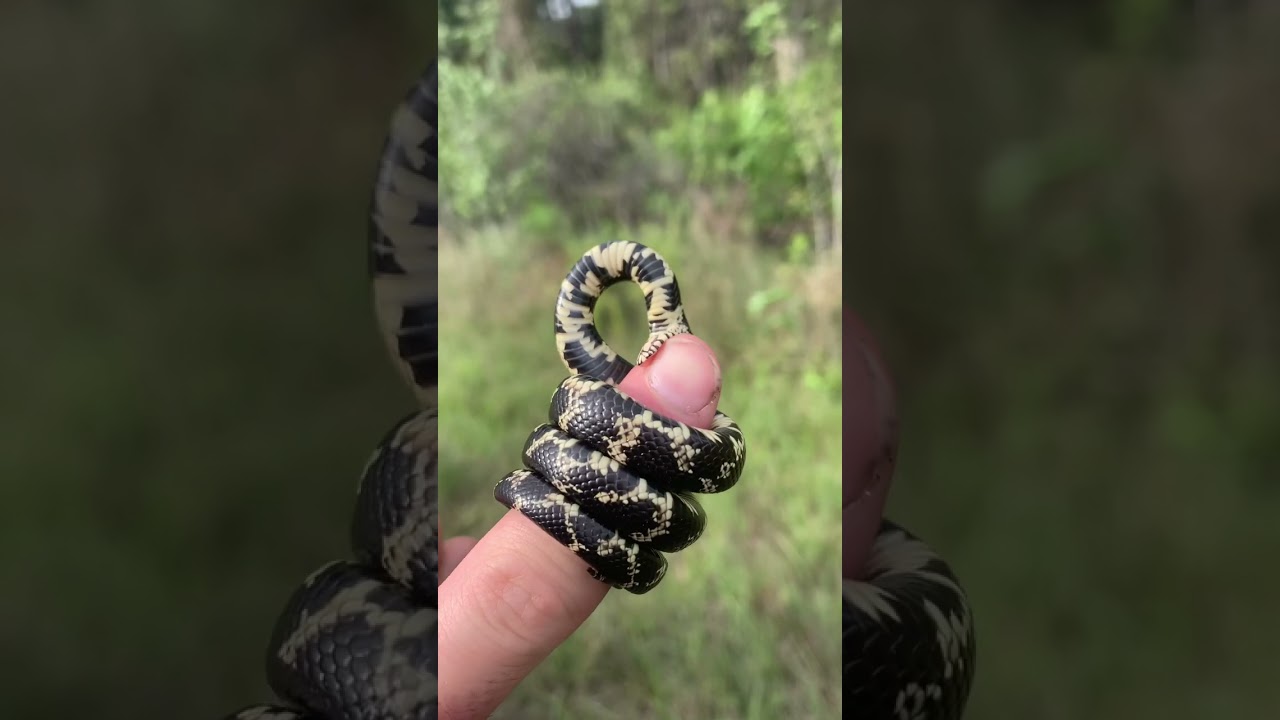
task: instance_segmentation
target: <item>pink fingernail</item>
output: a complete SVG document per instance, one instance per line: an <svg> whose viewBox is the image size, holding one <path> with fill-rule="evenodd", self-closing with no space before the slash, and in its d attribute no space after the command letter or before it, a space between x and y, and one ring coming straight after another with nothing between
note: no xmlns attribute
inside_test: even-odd
<svg viewBox="0 0 1280 720"><path fill-rule="evenodd" d="M718 399L721 377L719 365L709 347L701 340L691 335L681 335L667 341L656 357L646 379L651 389L670 408L677 408L689 413L697 413Z"/></svg>

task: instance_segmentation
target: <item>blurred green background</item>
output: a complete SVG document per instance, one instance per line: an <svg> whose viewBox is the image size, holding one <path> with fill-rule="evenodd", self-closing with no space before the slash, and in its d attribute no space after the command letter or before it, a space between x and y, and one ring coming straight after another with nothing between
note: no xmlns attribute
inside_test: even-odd
<svg viewBox="0 0 1280 720"><path fill-rule="evenodd" d="M1280 6L1272 2L1119 2L853 3L846 16L848 231L852 238L844 280L850 302L880 340L899 387L902 422L901 462L889 512L925 536L953 563L972 596L979 647L971 718L1280 718L1279 577L1275 571L1280 507L1280 322Z"/></svg>
<svg viewBox="0 0 1280 720"><path fill-rule="evenodd" d="M491 484L512 468L562 373L549 323L558 281L582 249L613 237L657 246L680 274L693 327L719 351L725 370L724 408L746 428L751 455L741 488L707 502L712 525L651 595L613 598L514 696L498 717L835 717L835 543L839 413L838 294L864 318L882 345L899 387L904 441L890 513L945 553L970 591L977 615L980 663L969 718L1264 718L1280 710L1277 533L1280 328L1280 245L1280 12L1262 2L992 0L968 3L844 3L733 0L604 5L441 3L444 194L443 440L445 532L482 532L500 513ZM322 562L344 555L356 474L383 431L410 405L375 336L363 266L366 193L390 110L421 67L435 8L426 2L26 2L0 5L0 156L1 318L11 338L0 357L0 717L208 718L267 697L261 656L277 611L298 582ZM602 330L624 352L641 343L639 297L622 287L602 302ZM855 243L840 281L842 191ZM848 192L843 187L843 131L852 138ZM842 123L842 85L849 78L851 122Z"/></svg>
<svg viewBox="0 0 1280 720"><path fill-rule="evenodd" d="M442 3L440 30L442 238L441 249L441 521L444 535L481 535L507 510L493 499L493 484L520 465L525 438L546 419L551 394L567 373L556 352L552 323L556 298L565 275L584 250L613 239L636 240L659 251L676 271L692 328L716 350L725 380L720 407L744 428L748 459L743 479L733 491L701 499L709 515L708 530L694 546L669 557L670 572L658 588L642 597L614 591L579 631L526 680L497 713L497 718L831 718L840 716L838 574L841 422L839 202L832 203L840 170L840 13L838 1L785 10L783 4L733 1L705 3ZM604 295L596 312L601 332L618 351L634 358L648 332L640 289L624 284Z"/></svg>
<svg viewBox="0 0 1280 720"><path fill-rule="evenodd" d="M433 54L434 5L418 2L123 2L6 2L0 5L0 238L0 321L6 330L0 369L0 718L207 719L269 697L263 672L265 647L278 611L297 584L322 563L347 554L347 531L357 477L375 443L412 401L396 377L375 332L365 272L367 197L390 113Z"/></svg>

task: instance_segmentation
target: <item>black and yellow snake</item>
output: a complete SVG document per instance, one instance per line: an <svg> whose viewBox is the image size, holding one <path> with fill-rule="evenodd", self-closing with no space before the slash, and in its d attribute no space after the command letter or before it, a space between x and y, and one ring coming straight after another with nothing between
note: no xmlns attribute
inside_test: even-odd
<svg viewBox="0 0 1280 720"><path fill-rule="evenodd" d="M716 412L710 429L696 428L652 412L617 389L634 365L611 350L596 330L593 309L600 295L612 284L627 281L638 283L647 303L650 334L638 357L642 364L673 337L690 332L674 273L658 252L634 242L614 242L590 249L576 264L563 283L556 308L555 331L560 357L572 374L553 394L548 423L535 428L523 451L526 468L509 474L495 487L495 497L506 506L518 510L587 562L593 577L637 595L651 590L666 573L664 555L691 545L703 531L706 515L691 493L716 493L729 489L739 480L745 460L745 444L739 427L723 413Z"/></svg>
<svg viewBox="0 0 1280 720"><path fill-rule="evenodd" d="M863 581L843 581L843 702L856 716L892 720L961 720L972 683L976 648L972 616L965 593L945 561L920 540L892 522L884 521L876 538Z"/></svg>
<svg viewBox="0 0 1280 720"><path fill-rule="evenodd" d="M353 560L332 562L314 573L294 594L279 618L268 649L268 680L284 703L249 707L228 716L228 720L428 720L436 718L438 525L437 492L437 226L437 77L433 62L394 114L373 191L369 228L369 265L379 326L395 362L417 398L419 409L400 420L377 447L361 478L352 526ZM596 331L592 312L597 298L614 282L635 281L644 291L651 333L637 361L643 364L670 338L689 331L674 273L657 252L635 242L600 245L584 254L564 281L556 308L555 334L561 358L572 374L553 393L548 423L536 428L525 444L523 468L497 482L495 498L525 515L588 563L592 577L634 593L648 592L664 577L667 553L687 547L701 535L707 518L692 494L722 492L737 483L745 463L745 443L737 424L718 411L710 429L695 428L650 412L616 387L633 366L610 349ZM843 584L844 705L859 717L910 720L953 720L961 717L972 679L974 640L968 601L946 564L923 543L888 521L878 535L866 579Z"/></svg>

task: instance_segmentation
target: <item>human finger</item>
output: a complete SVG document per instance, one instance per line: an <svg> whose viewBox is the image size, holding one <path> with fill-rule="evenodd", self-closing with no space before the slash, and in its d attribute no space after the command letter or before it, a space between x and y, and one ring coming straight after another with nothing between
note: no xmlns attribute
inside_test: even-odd
<svg viewBox="0 0 1280 720"><path fill-rule="evenodd" d="M514 509L506 514L461 560L440 586L440 717L444 720L475 720L488 717L524 677L580 626L605 597L609 587L588 575L586 563ZM720 368L706 342L685 334L669 340L647 363L634 369L620 384L619 389L650 409L683 422L709 427L720 392Z"/></svg>

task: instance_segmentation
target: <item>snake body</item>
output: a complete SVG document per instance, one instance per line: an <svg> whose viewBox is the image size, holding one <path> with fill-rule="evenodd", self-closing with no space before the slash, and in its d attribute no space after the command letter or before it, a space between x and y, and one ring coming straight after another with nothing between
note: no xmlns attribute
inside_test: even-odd
<svg viewBox="0 0 1280 720"><path fill-rule="evenodd" d="M646 299L650 334L638 357L640 365L655 355L671 338L690 332L676 279L668 263L655 251L634 241L601 244L585 253L563 281L556 307L555 331L560 357L572 375L562 382L552 397L548 424L539 425L527 439L524 454L525 468L507 475L495 486L495 497L504 505L519 511L585 561L592 577L635 594L648 592L662 580L668 566L663 555L686 548L702 534L706 515L693 493L720 493L736 485L745 463L745 446L741 430L726 414L717 411L709 429L695 428L649 410L617 388L634 366L604 343L594 324L594 307L601 294L613 284L629 281L639 285Z"/></svg>
<svg viewBox="0 0 1280 720"><path fill-rule="evenodd" d="M399 420L384 436L361 475L351 532L354 559L331 562L313 573L290 598L275 627L268 649L267 678L282 703L254 705L227 716L228 720L433 720L437 715L437 609L438 559L437 460L437 214L437 78L433 61L394 114L377 173L370 211L368 254L377 321L394 362L418 402L418 409ZM694 494L723 492L738 483L745 461L745 446L739 426L719 411L708 430L689 426L645 409L617 387L634 365L607 347L594 326L595 302L612 283L635 281L645 293L650 333L636 364L649 360L670 339L690 332L674 274L659 254L640 244L623 242L601 245L585 253L562 284L555 315L556 346L570 373L553 394L548 421L529 436L524 449L524 468L508 475L495 486L495 499L523 513L586 562L593 578L636 594L650 591L666 574L665 554L686 548L701 535L707 519ZM974 648L972 616L964 593L946 563L917 538L887 520L877 536L865 580L843 583L843 702L860 717L906 720L956 720L962 716L972 681Z"/></svg>
<svg viewBox="0 0 1280 720"><path fill-rule="evenodd" d="M844 580L842 591L843 661L843 703L860 717L894 720L961 720L972 684L976 649L972 616L966 595L948 564L922 541L898 525L886 519L877 534L863 580Z"/></svg>
<svg viewBox="0 0 1280 720"><path fill-rule="evenodd" d="M437 79L434 61L419 79L393 116L379 165L371 201L368 253L377 321L394 362L417 399L418 409L399 420L380 442L361 475L351 532L354 560L331 562L312 574L290 598L275 627L267 654L267 681L285 703L250 706L229 716L235 720L431 720L437 716L437 594L438 576L437 442L437 222Z"/></svg>

